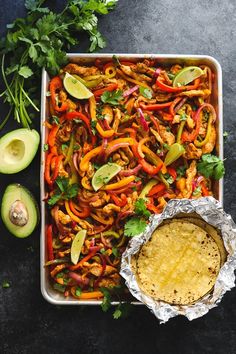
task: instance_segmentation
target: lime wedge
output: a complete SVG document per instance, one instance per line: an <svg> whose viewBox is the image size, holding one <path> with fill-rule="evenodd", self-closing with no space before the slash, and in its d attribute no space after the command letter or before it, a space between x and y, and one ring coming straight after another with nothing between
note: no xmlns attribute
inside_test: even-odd
<svg viewBox="0 0 236 354"><path fill-rule="evenodd" d="M90 90L87 89L87 88L83 83L73 76L68 73L66 73L63 82L64 86L67 92L72 96L78 99L87 99L94 95L93 94Z"/></svg>
<svg viewBox="0 0 236 354"><path fill-rule="evenodd" d="M116 175L121 171L121 166L117 165L119 164L111 163L107 163L98 169L95 173L92 179L92 186L95 191L99 190L100 188L106 184Z"/></svg>
<svg viewBox="0 0 236 354"><path fill-rule="evenodd" d="M185 151L184 147L181 144L177 143L173 143L175 144L171 145L169 150L165 158L164 163L167 166L171 164L179 158Z"/></svg>
<svg viewBox="0 0 236 354"><path fill-rule="evenodd" d="M85 238L86 236L87 230L82 230L78 232L72 242L71 249L71 261L73 264L77 264Z"/></svg>
<svg viewBox="0 0 236 354"><path fill-rule="evenodd" d="M179 71L177 75L175 77L173 81L173 86L175 87L184 86L188 84L197 78L204 74L204 71L200 68L196 66L188 66L190 67L186 67Z"/></svg>

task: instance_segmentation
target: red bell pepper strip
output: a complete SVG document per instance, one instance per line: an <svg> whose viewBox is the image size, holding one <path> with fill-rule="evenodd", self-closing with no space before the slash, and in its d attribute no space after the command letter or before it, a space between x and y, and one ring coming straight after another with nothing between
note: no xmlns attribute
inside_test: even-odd
<svg viewBox="0 0 236 354"><path fill-rule="evenodd" d="M175 181L177 177L177 173L175 169L171 167L167 167L167 171L172 177L174 181Z"/></svg>
<svg viewBox="0 0 236 354"><path fill-rule="evenodd" d="M45 170L45 174L44 174L46 182L47 182L50 187L53 183L50 173L51 167L51 161L53 157L54 156L56 156L52 153L49 153L46 157Z"/></svg>
<svg viewBox="0 0 236 354"><path fill-rule="evenodd" d="M54 259L53 246L53 239L52 224L51 224L49 225L48 225L46 234L47 242L47 247L48 261L52 261Z"/></svg>
<svg viewBox="0 0 236 354"><path fill-rule="evenodd" d="M52 129L50 131L48 138L48 143L50 147L51 152L55 155L57 155L58 154L56 144L56 136L59 129L59 125L53 125Z"/></svg>
<svg viewBox="0 0 236 354"><path fill-rule="evenodd" d="M120 207L124 207L127 203L127 199L125 195L126 194L121 194L120 198L113 193L110 194L110 195L115 204Z"/></svg>
<svg viewBox="0 0 236 354"><path fill-rule="evenodd" d="M101 89L99 89L93 92L94 96L97 98L101 96L104 92L109 91L111 92L112 91L116 90L118 86L118 84L111 84Z"/></svg>
<svg viewBox="0 0 236 354"><path fill-rule="evenodd" d="M177 97L177 99L176 97L170 106L169 109L169 113L173 116L174 116L176 112L175 113L175 108L177 105L182 99L181 97Z"/></svg>
<svg viewBox="0 0 236 354"><path fill-rule="evenodd" d="M63 87L63 83L60 77L59 76L55 76L50 82L49 87L51 104L53 109L58 112L62 112L67 110L68 106L66 102L62 103L63 104L59 107L57 104L56 99L57 92L61 90Z"/></svg>
<svg viewBox="0 0 236 354"><path fill-rule="evenodd" d="M90 214L90 208L85 206L82 207L84 208L80 208L84 210L83 211L79 211L75 204L71 201L73 200L69 200L69 204L70 208L73 213L74 214L80 218L84 219L88 217Z"/></svg>
<svg viewBox="0 0 236 354"><path fill-rule="evenodd" d="M204 181L199 185L201 185L202 195L205 197L210 195L209 191L206 186Z"/></svg>
<svg viewBox="0 0 236 354"><path fill-rule="evenodd" d="M198 109L194 117L194 119L196 123L195 129L190 133L186 131L183 132L181 139L184 142L189 141L187 142L191 142L194 141L197 137L199 133L202 121L201 111L206 107L212 107L212 106L206 103L202 105L201 105Z"/></svg>
<svg viewBox="0 0 236 354"><path fill-rule="evenodd" d="M143 169L146 173L150 175L154 175L158 173L162 167L163 165L163 163L161 163L157 166L154 166L150 164L143 158L141 159L139 159L139 163L141 164Z"/></svg>
<svg viewBox="0 0 236 354"><path fill-rule="evenodd" d="M56 157L55 166L52 178L51 177L52 181L53 182L54 182L58 176L60 164L62 160L65 157L62 155L60 155Z"/></svg>
<svg viewBox="0 0 236 354"><path fill-rule="evenodd" d="M65 116L65 119L69 120L78 119L82 120L84 122L90 133L92 133L91 131L90 122L89 118L80 112L74 111L70 111L72 112L67 112Z"/></svg>
<svg viewBox="0 0 236 354"><path fill-rule="evenodd" d="M159 183L161 184L158 184L152 187L152 188L148 194L149 198L150 197L160 192L165 190L166 188L166 187L163 183Z"/></svg>
<svg viewBox="0 0 236 354"><path fill-rule="evenodd" d="M156 84L162 91L176 93L181 92L187 90L193 90L197 88L199 86L200 82L200 78L198 78L194 80L194 84L192 85L183 86L177 87L170 86L165 84L161 81L158 79L156 80Z"/></svg>
<svg viewBox="0 0 236 354"><path fill-rule="evenodd" d="M161 103L156 104L152 104L146 105L142 103L140 103L140 107L144 110L153 111L157 110L161 110L170 106L173 102L172 100L171 102Z"/></svg>

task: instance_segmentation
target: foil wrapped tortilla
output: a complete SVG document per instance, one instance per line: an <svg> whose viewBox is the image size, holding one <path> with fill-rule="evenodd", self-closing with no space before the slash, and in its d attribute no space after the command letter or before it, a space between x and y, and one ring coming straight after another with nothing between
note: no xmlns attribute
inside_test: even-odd
<svg viewBox="0 0 236 354"><path fill-rule="evenodd" d="M122 256L120 275L125 279L126 285L129 289L132 295L147 306L160 321L162 323L166 323L169 319L178 315L184 315L190 320L198 318L206 314L212 308L216 307L220 302L224 294L235 286L235 277L234 272L236 268L236 225L229 214L225 213L220 203L211 196L206 198L192 199L180 199L170 200L164 210L161 214L156 214L150 217L150 221L143 233L132 238L129 243L126 250ZM177 217L180 213L189 214L196 213L209 224L218 229L221 233L225 248L228 254L227 259L221 268L217 277L213 291L208 294L195 303L190 305L174 305L161 301L157 301L142 292L139 287L131 267L131 262L132 256L139 252L140 248L149 240L155 230L163 221Z"/></svg>

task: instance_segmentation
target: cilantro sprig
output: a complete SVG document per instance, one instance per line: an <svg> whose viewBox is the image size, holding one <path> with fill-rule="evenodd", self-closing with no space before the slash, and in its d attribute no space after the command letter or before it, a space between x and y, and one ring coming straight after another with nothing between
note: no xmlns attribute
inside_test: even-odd
<svg viewBox="0 0 236 354"><path fill-rule="evenodd" d="M211 154L204 154L201 159L199 163L197 164L197 168L198 172L207 178L211 177L215 179L216 180L218 180L224 176L225 171L224 164L222 160L216 156Z"/></svg>
<svg viewBox="0 0 236 354"><path fill-rule="evenodd" d="M111 91L105 91L101 96L101 101L104 103L108 103L108 104L116 106L119 105L119 101L121 101L123 99L122 90L116 90L116 91L109 92Z"/></svg>
<svg viewBox="0 0 236 354"><path fill-rule="evenodd" d="M79 189L79 188L78 184L69 184L69 179L64 177L57 177L56 181L57 187L54 193L48 201L48 204L51 206L55 205L59 200L67 200L77 196Z"/></svg>
<svg viewBox="0 0 236 354"><path fill-rule="evenodd" d="M11 107L7 116L0 125L0 129L5 125L12 113L14 113L14 118L25 127L31 126L31 108L39 112L36 102L38 84L35 79L39 79L41 72L41 68L45 67L50 74L54 75L58 74L61 67L67 63L66 51L70 49L71 46L78 45L81 31L85 33L89 36L90 44L89 51L92 52L100 48L104 48L106 44L105 40L98 29L98 19L97 15L107 15L114 7L118 0L68 0L61 12L53 12L48 6L44 6L45 0L26 0L25 3L27 14L25 18L19 18L7 26L8 31L5 38L1 38L0 53L2 57L2 63L1 68L5 89L0 95ZM9 59L10 65L5 68L5 55Z"/></svg>

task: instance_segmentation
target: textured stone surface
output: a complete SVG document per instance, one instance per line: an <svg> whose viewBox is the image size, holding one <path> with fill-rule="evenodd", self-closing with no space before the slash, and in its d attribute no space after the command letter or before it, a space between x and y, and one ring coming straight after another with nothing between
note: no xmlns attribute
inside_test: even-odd
<svg viewBox="0 0 236 354"><path fill-rule="evenodd" d="M39 353L62 354L116 354L120 353L179 354L234 354L236 350L236 289L225 295L221 305L202 318L189 323L185 318L176 318L160 326L154 316L145 308L141 306L135 308L129 318L116 321L111 318L111 313L103 314L100 308L56 307L45 302L40 293L39 276L39 227L29 239L19 240L11 236L0 223L0 285L5 278L12 286L8 289L0 289L0 353L9 354L35 354ZM225 144L225 152L227 173L225 180L224 207L236 220L236 202L235 193L236 171L236 102L235 98L236 88L236 0L175 0L119 0L116 11L100 20L100 27L107 40L106 52L207 54L215 57L222 64L224 87L224 130L229 131L229 137ZM9 182L22 182L32 190L39 197L39 183L37 175L39 160L39 156L28 169L17 176L0 176L0 195ZM1 0L0 15L0 33L4 34L5 24L24 13L23 0ZM86 49L86 42L83 38L79 51ZM53 2L57 6L61 6L62 1L58 0ZM1 114L3 109L1 104Z"/></svg>

